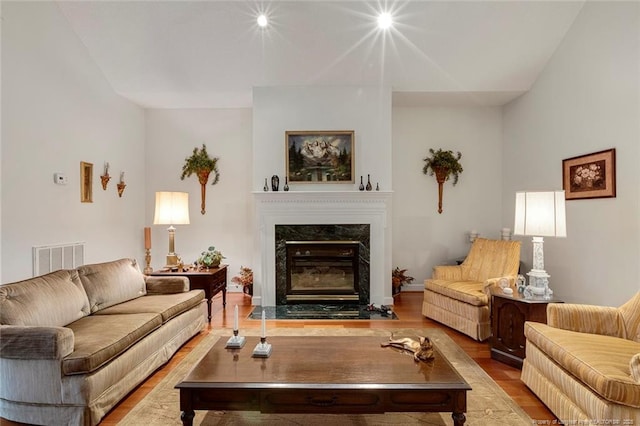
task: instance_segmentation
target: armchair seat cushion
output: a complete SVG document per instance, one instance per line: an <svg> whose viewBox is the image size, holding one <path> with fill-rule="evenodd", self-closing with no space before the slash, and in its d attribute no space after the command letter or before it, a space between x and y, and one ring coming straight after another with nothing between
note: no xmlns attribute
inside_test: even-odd
<svg viewBox="0 0 640 426"><path fill-rule="evenodd" d="M477 281L453 281L438 279L429 279L425 281L425 289L469 304L475 306L484 306L488 305L488 296L484 292L484 283Z"/></svg>
<svg viewBox="0 0 640 426"><path fill-rule="evenodd" d="M525 334L528 344L534 345L562 368L594 391L604 399L616 403L634 407L640 407L640 384L634 380L629 369L629 363L634 355L640 353L640 343L625 339L610 336L578 332L560 329L539 323L527 322L525 326Z"/></svg>

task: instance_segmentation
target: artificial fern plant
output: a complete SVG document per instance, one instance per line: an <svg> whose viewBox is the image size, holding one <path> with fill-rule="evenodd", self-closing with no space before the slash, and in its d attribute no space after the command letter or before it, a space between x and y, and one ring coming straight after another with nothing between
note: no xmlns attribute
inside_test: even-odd
<svg viewBox="0 0 640 426"><path fill-rule="evenodd" d="M205 215L206 185L212 172L214 173L212 184L213 185L219 182L220 174L217 167L218 157L212 157L208 154L205 143L200 150L197 146L193 151L191 156L186 158L182 168L181 180L185 180L185 177L189 177L193 174L197 174L201 189L201 213Z"/></svg>
<svg viewBox="0 0 640 426"><path fill-rule="evenodd" d="M424 158L425 164L423 167L423 172L426 176L428 174L432 176L435 174L438 185L439 200L438 207L438 213L442 213L443 183L453 175L453 185L455 186L458 182L459 178L459 174L463 172L463 168L459 161L463 155L458 151L456 155L450 150L446 150L439 149L435 151L431 147L429 150L430 156Z"/></svg>

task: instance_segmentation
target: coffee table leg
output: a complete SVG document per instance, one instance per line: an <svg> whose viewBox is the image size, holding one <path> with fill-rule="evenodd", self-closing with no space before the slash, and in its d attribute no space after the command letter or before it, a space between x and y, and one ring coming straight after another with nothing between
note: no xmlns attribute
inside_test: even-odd
<svg viewBox="0 0 640 426"><path fill-rule="evenodd" d="M182 422L183 426L192 426L193 424L193 420L195 416L195 412L192 410L187 410L182 412L181 417Z"/></svg>
<svg viewBox="0 0 640 426"><path fill-rule="evenodd" d="M453 420L454 422L454 426L463 426L466 420L466 417L463 411L458 413L454 412L452 415Z"/></svg>

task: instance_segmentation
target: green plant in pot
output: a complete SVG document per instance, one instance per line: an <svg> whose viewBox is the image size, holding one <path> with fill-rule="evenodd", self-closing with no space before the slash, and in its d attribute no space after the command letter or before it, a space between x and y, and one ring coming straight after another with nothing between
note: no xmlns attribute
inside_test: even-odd
<svg viewBox="0 0 640 426"><path fill-rule="evenodd" d="M401 269L397 266L392 272L392 294L394 295L398 294L401 290L402 285L410 283L414 281L414 277L406 275L407 269Z"/></svg>
<svg viewBox="0 0 640 426"><path fill-rule="evenodd" d="M439 149L436 151L430 147L429 152L430 156L424 158L425 164L423 167L423 174L432 176L435 174L439 190L439 194L438 213L442 213L443 185L445 181L450 179L450 176L453 176L453 183L454 187L458 183L459 175L463 172L463 168L459 161L463 155L459 151L455 154L450 150L446 150Z"/></svg>
<svg viewBox="0 0 640 426"><path fill-rule="evenodd" d="M202 252L200 257L197 259L197 263L207 268L214 268L219 266L223 258L225 258L219 250L216 250L214 246L210 246L207 250Z"/></svg>
<svg viewBox="0 0 640 426"><path fill-rule="evenodd" d="M211 173L213 174L212 186L219 182L220 175L217 166L219 158L209 156L205 144L203 144L201 148L194 148L192 155L186 158L182 168L181 181L195 173L201 186L201 214L205 214L206 187Z"/></svg>

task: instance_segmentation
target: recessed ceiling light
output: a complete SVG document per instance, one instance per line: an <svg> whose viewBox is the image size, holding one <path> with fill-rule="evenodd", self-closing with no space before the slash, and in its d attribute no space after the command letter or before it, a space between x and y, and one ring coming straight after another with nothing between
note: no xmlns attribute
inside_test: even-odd
<svg viewBox="0 0 640 426"><path fill-rule="evenodd" d="M384 12L380 13L377 20L379 28L384 30L389 28L393 25L393 20L391 14L387 12Z"/></svg>
<svg viewBox="0 0 640 426"><path fill-rule="evenodd" d="M258 16L257 20L257 24L261 27L263 28L267 26L268 24L268 20L266 16L267 15L262 14Z"/></svg>

